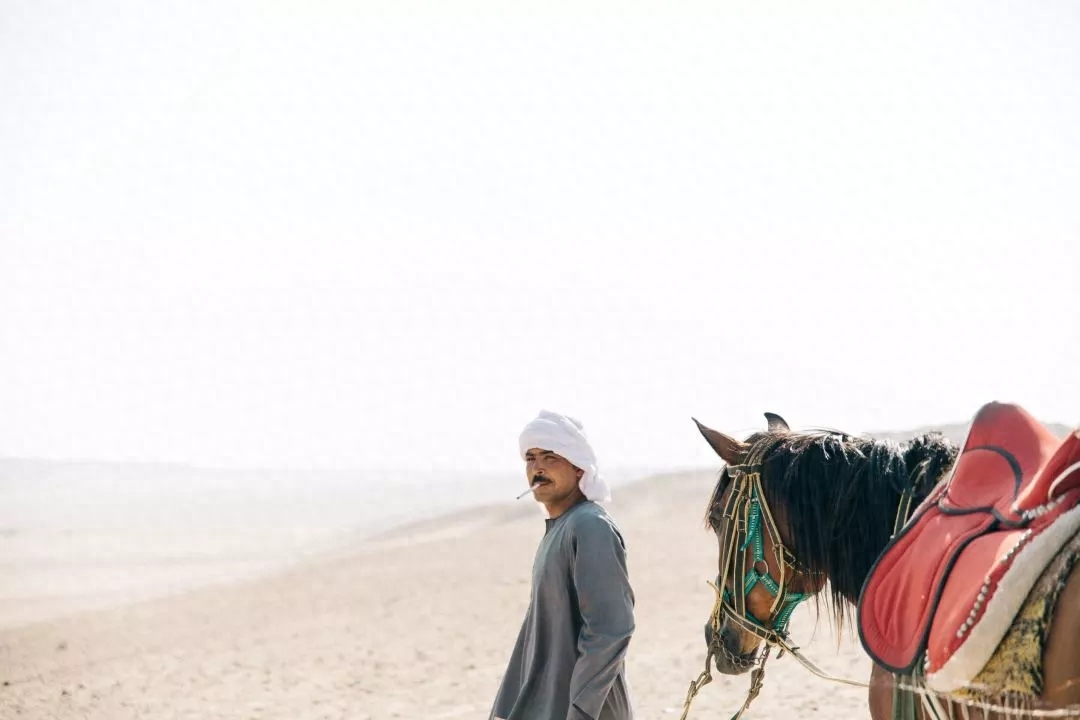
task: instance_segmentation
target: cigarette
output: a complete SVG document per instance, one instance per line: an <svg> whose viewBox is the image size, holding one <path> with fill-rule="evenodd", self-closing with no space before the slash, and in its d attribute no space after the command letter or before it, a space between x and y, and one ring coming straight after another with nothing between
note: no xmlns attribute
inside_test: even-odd
<svg viewBox="0 0 1080 720"><path fill-rule="evenodd" d="M539 486L539 482L535 484L530 484L530 488L520 494L516 499L520 499L524 497L535 490Z"/></svg>

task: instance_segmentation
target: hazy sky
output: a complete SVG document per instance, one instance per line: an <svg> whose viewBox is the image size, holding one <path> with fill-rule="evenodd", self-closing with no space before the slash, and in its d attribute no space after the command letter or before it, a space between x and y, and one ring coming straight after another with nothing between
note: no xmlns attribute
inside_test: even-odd
<svg viewBox="0 0 1080 720"><path fill-rule="evenodd" d="M8 0L0 5L0 455L185 461L204 464L516 469L516 433L543 406L582 418L605 465L696 466L714 461L689 416L738 434L762 426L765 409L781 413L795 425L827 425L860 432L966 419L988 399L1016 400L1047 420L1080 423L1080 7L1075 2L935 4L805 3L463 3L255 2L63 2Z"/></svg>

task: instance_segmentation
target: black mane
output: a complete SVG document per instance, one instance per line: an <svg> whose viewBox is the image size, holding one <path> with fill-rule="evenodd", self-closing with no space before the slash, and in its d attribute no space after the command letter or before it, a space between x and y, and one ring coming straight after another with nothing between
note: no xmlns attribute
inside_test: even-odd
<svg viewBox="0 0 1080 720"><path fill-rule="evenodd" d="M901 495L909 486L913 492L912 509L922 501L955 460L960 449L937 432L921 435L903 444L850 436L839 432L823 431L808 433L758 433L750 438L749 457L763 459L762 482L766 498L778 524L790 534L791 550L802 566L811 573L826 573L831 588L824 601L830 607L839 631L857 603L864 580L891 536ZM710 504L708 524L715 531L719 521L717 504L729 481L726 467L721 473Z"/></svg>

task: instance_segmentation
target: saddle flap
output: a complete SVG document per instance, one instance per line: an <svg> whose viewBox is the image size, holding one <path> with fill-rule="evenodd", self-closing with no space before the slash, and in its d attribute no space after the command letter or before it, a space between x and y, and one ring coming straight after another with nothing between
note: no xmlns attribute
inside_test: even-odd
<svg viewBox="0 0 1080 720"><path fill-rule="evenodd" d="M1022 512L1043 506L1056 479L1059 494L1080 486L1080 464L1071 475L1059 476L1080 459L1080 435L1074 434L1064 444L1022 408L1011 404L993 402L983 406L974 417L969 433L952 471L916 509L911 520L883 551L864 583L858 607L859 635L865 650L879 665L898 673L910 672L931 642L935 644L937 665L944 663L966 639L963 623L979 621L971 615L984 581L1011 566L1010 550L1036 514ZM1053 511L1039 521L1049 523L1060 513ZM984 594L996 591L996 582Z"/></svg>
<svg viewBox="0 0 1080 720"><path fill-rule="evenodd" d="M949 652L959 646L985 609L991 576L999 569L1003 572L1006 568L1003 560L1021 546L1024 529L990 532L972 539L964 549L962 561L955 563L948 582L943 584L939 603L929 631L927 642L928 665L936 670L947 661Z"/></svg>
<svg viewBox="0 0 1080 720"><path fill-rule="evenodd" d="M954 516L942 515L933 504L919 519L908 526L879 558L870 572L859 599L858 612L859 635L864 649L876 663L893 672L908 673L919 660L940 595L957 557L970 541L984 532L993 522L992 516L983 513Z"/></svg>

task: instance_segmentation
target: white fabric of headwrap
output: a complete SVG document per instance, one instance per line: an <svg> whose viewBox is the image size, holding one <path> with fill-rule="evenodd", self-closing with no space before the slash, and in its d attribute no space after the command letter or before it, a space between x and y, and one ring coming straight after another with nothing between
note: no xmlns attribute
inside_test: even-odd
<svg viewBox="0 0 1080 720"><path fill-rule="evenodd" d="M609 486L599 473L598 464L595 454L588 441L582 423L572 417L545 410L541 410L537 417L526 425L519 438L519 447L522 460L529 448L536 448L553 452L561 456L584 472L578 486L587 499L598 502L609 502L611 498Z"/></svg>

